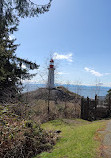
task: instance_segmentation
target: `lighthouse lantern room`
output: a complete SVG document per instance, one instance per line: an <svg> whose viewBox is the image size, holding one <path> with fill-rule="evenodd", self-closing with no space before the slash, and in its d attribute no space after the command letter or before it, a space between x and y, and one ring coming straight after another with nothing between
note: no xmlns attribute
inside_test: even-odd
<svg viewBox="0 0 111 158"><path fill-rule="evenodd" d="M51 89L55 88L54 83L54 69L55 71L54 64L54 60L52 59L51 58L50 63L48 70L49 70L48 75L48 88Z"/></svg>

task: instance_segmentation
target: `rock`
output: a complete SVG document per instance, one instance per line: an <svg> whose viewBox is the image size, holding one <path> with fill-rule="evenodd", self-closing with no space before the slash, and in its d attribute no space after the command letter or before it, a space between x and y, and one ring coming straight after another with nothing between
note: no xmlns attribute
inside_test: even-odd
<svg viewBox="0 0 111 158"><path fill-rule="evenodd" d="M56 130L55 133L59 134L63 131L60 130Z"/></svg>

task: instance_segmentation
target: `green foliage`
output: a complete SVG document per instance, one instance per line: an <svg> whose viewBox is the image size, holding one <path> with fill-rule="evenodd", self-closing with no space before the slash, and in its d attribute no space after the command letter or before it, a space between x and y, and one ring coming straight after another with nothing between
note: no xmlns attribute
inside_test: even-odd
<svg viewBox="0 0 111 158"><path fill-rule="evenodd" d="M36 74L29 74L28 70L29 72L30 68L31 70L38 69L38 65L36 63L23 59L20 58L16 56L16 50L18 45L14 43L16 39L10 39L10 36L15 32L13 31L17 31L17 27L19 23L19 17L23 17L21 18L27 17L31 17L38 16L38 14L42 14L48 11L51 5L51 0L50 0L48 4L44 5L39 5L35 4L29 0L20 0L22 1L16 0L0 0L0 102L5 102L11 100L20 92L19 85L23 84L21 82L21 81L27 79L29 79L35 75ZM22 67L23 64L27 67L25 68Z"/></svg>
<svg viewBox="0 0 111 158"><path fill-rule="evenodd" d="M111 96L111 90L110 88L107 92L109 93L106 95Z"/></svg>
<svg viewBox="0 0 111 158"><path fill-rule="evenodd" d="M19 59L21 58L16 57L15 51L16 51L18 45L14 44L15 40L13 39L12 41L10 38L10 34L13 29L14 32L15 27L17 27L16 23L14 29L9 25L4 23L3 28L1 25L0 28L0 102L7 101L5 100L9 101L9 98L11 98L15 97L17 93L18 93L20 89L18 88L21 83L22 80L26 79L30 79L35 74L29 74L28 70L31 69L37 69L38 67L39 66L35 63L28 61L24 59ZM22 68L22 64L25 64L26 66L26 68ZM11 32L10 30L11 28ZM13 25L13 22L12 23Z"/></svg>
<svg viewBox="0 0 111 158"><path fill-rule="evenodd" d="M13 31L17 31L17 27L19 23L19 17L23 17L21 18L27 17L31 17L38 16L38 14L42 14L48 11L51 5L51 1L53 0L50 0L48 4L44 5L39 5L35 4L29 0L4 0L0 0L0 102L8 102L13 99L11 98L15 98L16 94L17 94L20 92L19 85L21 85L21 81L25 79L29 79L35 75L36 74L29 74L28 70L33 70L38 68L38 66L37 64L27 60L17 57L15 52L17 48L17 47L19 45L15 44L15 39L10 39L10 36L15 32ZM21 66L24 64L25 64L26 68L25 69Z"/></svg>
<svg viewBox="0 0 111 158"><path fill-rule="evenodd" d="M105 102L108 104L110 104L111 98L111 90L110 88L107 92L106 99L105 97Z"/></svg>
<svg viewBox="0 0 111 158"><path fill-rule="evenodd" d="M39 5L35 3L34 3L30 0L12 0L14 1L10 0L0 0L1 3L4 7L4 13L6 14L7 18L11 18L9 17L13 15L12 14L18 17L23 17L21 18L27 17L31 17L38 16L40 14L45 14L43 13L48 12L51 5L51 1L53 0L49 0L49 2L48 3L43 5Z"/></svg>

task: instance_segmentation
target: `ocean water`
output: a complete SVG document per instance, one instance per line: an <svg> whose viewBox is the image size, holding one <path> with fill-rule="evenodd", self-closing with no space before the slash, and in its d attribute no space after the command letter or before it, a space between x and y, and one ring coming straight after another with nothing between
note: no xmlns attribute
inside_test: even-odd
<svg viewBox="0 0 111 158"><path fill-rule="evenodd" d="M78 85L55 85L58 86L63 86L65 87L69 90L78 94L82 96L87 97L87 96L91 98L94 98L96 94L99 96L106 96L108 90L111 89L111 87L94 86L90 86ZM44 84L24 84L23 87L24 85L23 93L26 92L28 92L36 90L39 88L46 87L46 85Z"/></svg>

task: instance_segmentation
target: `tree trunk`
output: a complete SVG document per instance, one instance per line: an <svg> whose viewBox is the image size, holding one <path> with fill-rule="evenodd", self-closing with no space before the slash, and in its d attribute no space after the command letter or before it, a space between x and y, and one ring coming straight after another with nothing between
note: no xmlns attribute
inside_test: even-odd
<svg viewBox="0 0 111 158"><path fill-rule="evenodd" d="M3 15L3 0L0 0L0 21Z"/></svg>

